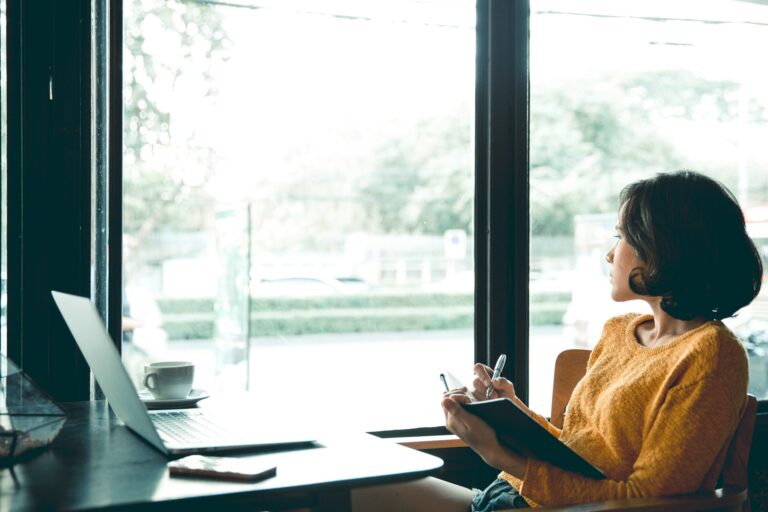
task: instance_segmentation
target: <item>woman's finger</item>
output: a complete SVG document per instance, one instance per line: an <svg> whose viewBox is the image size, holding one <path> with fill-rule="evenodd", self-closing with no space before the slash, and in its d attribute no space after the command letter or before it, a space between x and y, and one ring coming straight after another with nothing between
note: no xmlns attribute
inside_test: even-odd
<svg viewBox="0 0 768 512"><path fill-rule="evenodd" d="M448 391L444 391L443 394L445 396L455 394L464 394L468 392L468 390L466 386L462 386L464 387L449 389Z"/></svg>
<svg viewBox="0 0 768 512"><path fill-rule="evenodd" d="M491 397L502 397L513 398L517 395L515 395L514 385L510 381L503 377L501 377L492 380L493 391Z"/></svg>
<svg viewBox="0 0 768 512"><path fill-rule="evenodd" d="M446 418L446 428L452 433L462 438L468 432L469 427L464 420L466 412L462 409L460 405L450 398L445 398L442 403Z"/></svg>
<svg viewBox="0 0 768 512"><path fill-rule="evenodd" d="M465 404L470 403L474 401L473 397L466 392L458 392L454 393L450 392L443 393L443 399L447 398L452 400L459 404Z"/></svg>
<svg viewBox="0 0 768 512"><path fill-rule="evenodd" d="M482 384L487 388L490 383L491 375L493 374L493 370L489 367L481 363L476 363L473 368L473 371L476 379L479 379Z"/></svg>
<svg viewBox="0 0 768 512"><path fill-rule="evenodd" d="M459 393L455 394L449 395L451 399L460 404L465 404L470 403L474 401L467 393Z"/></svg>

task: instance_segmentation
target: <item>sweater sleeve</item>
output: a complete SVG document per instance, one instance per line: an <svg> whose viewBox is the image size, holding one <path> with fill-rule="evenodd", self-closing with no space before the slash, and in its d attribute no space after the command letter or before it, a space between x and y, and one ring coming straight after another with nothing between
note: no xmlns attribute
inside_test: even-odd
<svg viewBox="0 0 768 512"><path fill-rule="evenodd" d="M617 322L621 321L621 318L617 317L608 321L603 328L603 332L601 335L600 340L592 350L587 365L587 372L594 362L599 356L602 350L606 334ZM561 434L562 430L555 426L544 416L530 409L529 409L531 417L554 436L559 438Z"/></svg>
<svg viewBox="0 0 768 512"><path fill-rule="evenodd" d="M596 480L566 471L533 458L529 460L520 493L540 505L553 505L583 503L602 500L675 495L697 491L720 451L735 431L746 394L746 389L709 376L697 382L670 390L655 420L647 433L640 452L628 477L620 480Z"/></svg>
<svg viewBox="0 0 768 512"><path fill-rule="evenodd" d="M556 427L542 415L534 411L529 409L531 417L538 423L547 430L553 435L559 438L561 434L561 430Z"/></svg>

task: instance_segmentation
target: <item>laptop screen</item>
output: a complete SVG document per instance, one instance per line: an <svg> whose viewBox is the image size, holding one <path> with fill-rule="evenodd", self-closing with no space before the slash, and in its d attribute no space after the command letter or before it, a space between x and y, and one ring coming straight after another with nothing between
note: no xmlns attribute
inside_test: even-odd
<svg viewBox="0 0 768 512"><path fill-rule="evenodd" d="M163 453L168 453L154 426L144 405L141 401L123 364L120 356L97 310L89 299L56 291L51 291L56 304L114 412L127 426Z"/></svg>

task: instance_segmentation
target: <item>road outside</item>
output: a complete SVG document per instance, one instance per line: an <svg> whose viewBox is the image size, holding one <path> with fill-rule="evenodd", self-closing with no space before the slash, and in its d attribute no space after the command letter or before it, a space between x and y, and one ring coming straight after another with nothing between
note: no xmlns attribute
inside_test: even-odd
<svg viewBox="0 0 768 512"><path fill-rule="evenodd" d="M439 402L442 390L438 374L448 370L466 383L470 382L473 361L473 334L471 329L411 332L333 334L262 338L251 340L251 389L266 402L281 397L301 403L309 403L308 409L317 413L342 418L349 426L371 431L443 425L443 417ZM531 383L530 404L536 410L548 414L551 394L552 370L556 354L572 345L564 341L563 328L559 326L532 327L530 353ZM217 375L215 345L210 339L172 343L173 358L194 361L196 365L196 386L210 391L212 395L230 389L243 389L245 377L245 364L230 367Z"/></svg>

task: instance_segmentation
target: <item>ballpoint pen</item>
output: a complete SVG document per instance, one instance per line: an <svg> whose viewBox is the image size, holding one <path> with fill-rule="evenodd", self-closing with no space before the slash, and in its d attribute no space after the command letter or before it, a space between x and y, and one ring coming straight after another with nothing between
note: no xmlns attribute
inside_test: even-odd
<svg viewBox="0 0 768 512"><path fill-rule="evenodd" d="M440 373L439 376L445 388L446 393L447 392L450 391L445 375L442 373Z"/></svg>
<svg viewBox="0 0 768 512"><path fill-rule="evenodd" d="M498 359L494 367L492 375L491 380L499 378L500 376L506 361L506 354L501 354ZM494 389L492 382L491 382L487 389L486 394L486 399L490 398L491 394Z"/></svg>

